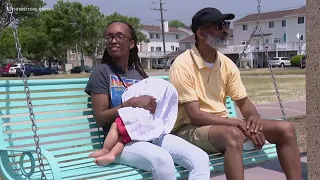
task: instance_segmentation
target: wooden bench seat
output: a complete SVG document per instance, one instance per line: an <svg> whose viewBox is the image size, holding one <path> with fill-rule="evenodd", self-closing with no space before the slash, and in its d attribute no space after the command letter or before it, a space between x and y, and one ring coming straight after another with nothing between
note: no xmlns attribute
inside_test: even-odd
<svg viewBox="0 0 320 180"><path fill-rule="evenodd" d="M152 175L148 172L122 165L112 164L106 167L100 167L95 165L92 159L87 156L92 152L101 148L104 140L104 133L96 124L93 117L90 98L83 91L88 79L86 78L77 79L49 79L28 80L37 127L37 133L40 139L40 146L44 157L45 170L47 179L53 179L57 180L64 179L68 180L89 179L152 179ZM0 80L0 116L2 129L0 133L0 168L1 176L5 179L39 179L40 175L37 158L33 132L31 126L24 87L22 80ZM273 145L266 145L262 151L248 151L243 153L244 165L262 162L277 156L275 146ZM220 154L209 154L212 171L223 171L223 156ZM235 105L229 97L226 103L230 116L236 116ZM177 178L183 178L187 177L188 171L181 167L176 166ZM164 75L159 78L168 79Z"/></svg>

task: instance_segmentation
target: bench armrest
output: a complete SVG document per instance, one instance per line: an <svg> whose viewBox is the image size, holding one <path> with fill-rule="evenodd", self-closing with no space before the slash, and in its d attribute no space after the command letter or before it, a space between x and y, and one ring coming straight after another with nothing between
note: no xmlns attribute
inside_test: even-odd
<svg viewBox="0 0 320 180"><path fill-rule="evenodd" d="M35 149L20 149L4 148L0 148L0 170L1 174L2 174L9 179L11 179L18 176L18 175L14 170L9 159L9 154L8 152L12 151L17 152L21 152L19 163L20 165L19 171L20 170L24 176L31 177L34 172L36 168L35 165L36 161L32 154L33 153L37 154ZM41 151L44 160L45 158L49 164L50 168L52 172L52 176L53 176L55 180L61 180L62 178L62 174L57 162L56 161L52 154L47 151L43 149ZM24 159L25 156L28 156L30 159L31 165L30 169L28 173L25 171L24 166L22 166Z"/></svg>

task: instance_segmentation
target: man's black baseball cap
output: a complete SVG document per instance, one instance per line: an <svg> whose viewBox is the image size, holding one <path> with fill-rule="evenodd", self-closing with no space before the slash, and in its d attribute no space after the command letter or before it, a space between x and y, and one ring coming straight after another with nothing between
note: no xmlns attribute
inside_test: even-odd
<svg viewBox="0 0 320 180"><path fill-rule="evenodd" d="M235 15L233 14L222 14L219 10L215 8L208 7L200 10L193 16L192 21L191 30L192 28L193 33L196 33L197 30L208 23L216 22L222 20L230 20L235 18Z"/></svg>

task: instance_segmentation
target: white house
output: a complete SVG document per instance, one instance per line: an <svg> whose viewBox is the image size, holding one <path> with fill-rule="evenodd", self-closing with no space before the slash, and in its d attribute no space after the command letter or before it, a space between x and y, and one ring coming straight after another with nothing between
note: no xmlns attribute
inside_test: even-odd
<svg viewBox="0 0 320 180"><path fill-rule="evenodd" d="M306 45L305 41L306 27L306 6L295 9L262 13L260 15L260 22L262 29L262 35L264 38L264 42L268 49L269 57L282 56L291 57L299 53L305 49ZM258 14L252 14L242 18L238 20L233 23L234 33L234 42L235 46L243 46L247 44L251 34L252 34L258 18ZM267 67L268 65L264 53L263 43L261 39L261 34L258 28L251 41L247 52L252 54L251 62L251 66L256 67ZM300 36L300 40L298 39L297 34L301 35Z"/></svg>
<svg viewBox="0 0 320 180"><path fill-rule="evenodd" d="M307 10L305 5L304 7L302 7L293 11L285 16L286 20L286 24L287 24L286 28L287 42L297 42L297 36L296 38L297 33L300 33L302 41L306 41L306 12Z"/></svg>
<svg viewBox="0 0 320 180"><path fill-rule="evenodd" d="M161 26L148 25L144 25L142 29L140 29L141 32L146 35L150 42L147 43L145 42L138 44L139 52L139 57L141 58L141 62L145 69L150 69L154 67L154 68L159 64L164 65L163 58L164 60L164 50L162 38L162 31ZM179 43L178 41L184 38L189 35L188 29L182 29L184 28L179 29L174 27L170 27L168 26L168 22L164 22L165 45L165 48L166 54L179 50Z"/></svg>
<svg viewBox="0 0 320 180"><path fill-rule="evenodd" d="M306 6L296 9L263 13L260 16L260 22L262 29L263 35L266 43L292 42L298 42L298 39L296 37L297 33L300 33L305 38L305 31L306 23L305 25L306 13ZM258 15L256 14L252 14L242 18L238 20L233 23L234 31L234 41L236 45L244 45L249 38L252 33L257 21ZM252 42L254 44L262 44L260 36L259 28L257 32L256 32Z"/></svg>
<svg viewBox="0 0 320 180"><path fill-rule="evenodd" d="M264 43L269 44L273 44L277 43L283 46L284 44L288 45L292 45L292 43L298 43L299 39L295 36L299 33L301 37L302 42L305 41L306 27L306 22L305 24L306 16L306 6L296 9L263 13L260 16L260 22L262 29L262 34L264 38ZM238 20L233 23L234 31L234 41L235 45L245 45L250 38L257 21L258 15L256 14L252 14L242 18ZM263 42L261 42L261 34L258 29L253 38L250 44L253 45L261 45ZM296 47L289 47L285 50L297 50Z"/></svg>

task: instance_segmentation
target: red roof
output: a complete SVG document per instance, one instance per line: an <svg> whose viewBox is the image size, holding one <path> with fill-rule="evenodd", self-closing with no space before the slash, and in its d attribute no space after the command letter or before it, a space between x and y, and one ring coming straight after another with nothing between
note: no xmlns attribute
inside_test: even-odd
<svg viewBox="0 0 320 180"><path fill-rule="evenodd" d="M306 14L306 6L300 8L287 10L279 11L270 12L262 13L260 15L260 20L278 19L284 18L286 16L302 14ZM257 21L258 15L259 14L250 14L252 15L248 15L234 22L235 23L243 23L248 22Z"/></svg>
<svg viewBox="0 0 320 180"><path fill-rule="evenodd" d="M190 35L178 41L180 43L195 42L195 35L193 34L191 35ZM230 29L230 32L228 36L230 37L228 38L232 38L233 36L233 29Z"/></svg>
<svg viewBox="0 0 320 180"><path fill-rule="evenodd" d="M191 35L190 35L178 41L179 43L184 42L195 42L195 35L193 34Z"/></svg>
<svg viewBox="0 0 320 180"><path fill-rule="evenodd" d="M147 31L150 32L162 32L160 26L148 25L143 25L143 28L142 29ZM187 33L177 28L173 27L169 27L169 32L172 33L180 33L187 34Z"/></svg>
<svg viewBox="0 0 320 180"><path fill-rule="evenodd" d="M167 56L165 57L176 57L180 55L181 54L187 50L177 50L179 51L175 51L165 55Z"/></svg>
<svg viewBox="0 0 320 180"><path fill-rule="evenodd" d="M287 15L285 16L290 16L301 15L305 15L307 12L307 7L305 6L302 7L297 9L293 11Z"/></svg>

